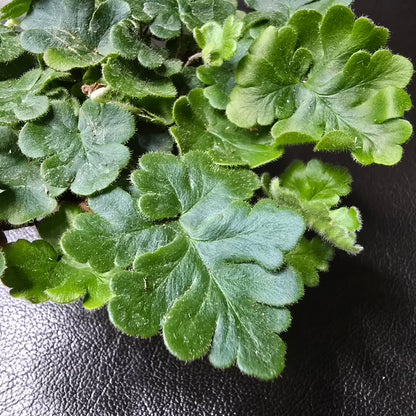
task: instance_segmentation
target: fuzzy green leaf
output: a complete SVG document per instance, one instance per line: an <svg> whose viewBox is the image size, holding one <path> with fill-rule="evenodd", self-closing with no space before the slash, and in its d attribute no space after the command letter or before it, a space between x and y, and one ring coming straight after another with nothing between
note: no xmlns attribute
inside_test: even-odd
<svg viewBox="0 0 416 416"><path fill-rule="evenodd" d="M194 28L194 36L198 44L202 50L202 57L206 65L219 66L222 64L224 59L226 60L231 58L236 53L238 46L237 40L241 35L243 27L243 22L238 20L231 14L225 21L223 26L220 26L216 21L211 21L205 24L200 28Z"/></svg>
<svg viewBox="0 0 416 416"><path fill-rule="evenodd" d="M270 186L270 193L279 205L294 209L303 216L308 226L314 230L326 240L335 246L352 254L360 252L363 248L356 244L356 232L361 226L361 221L358 209L354 207L349 208L343 207L335 209L330 208L339 203L340 197L349 193L351 179L347 171L341 167L335 167L313 159L306 166L301 162L295 162L277 179L273 180Z"/></svg>
<svg viewBox="0 0 416 416"><path fill-rule="evenodd" d="M89 199L89 205L95 214L87 213L77 216L72 229L65 234L62 239L62 248L79 263L87 263L96 271L105 272L114 268L115 266L125 268L132 264L136 256L145 252L153 251L160 245L166 244L174 235L174 231L168 226L155 227L153 223L144 218L137 206L128 193L120 189L115 189ZM100 247L99 251L95 248Z"/></svg>
<svg viewBox="0 0 416 416"><path fill-rule="evenodd" d="M90 309L99 307L106 303L112 296L109 287L109 280L112 275L100 275L85 267L80 265L65 257L61 257L48 242L40 240L30 243L25 240L20 240L14 243L6 245L3 249L6 260L7 267L1 281L11 289L10 294L15 297L24 297L33 303L38 303L50 299L58 303L66 303L74 301L85 294L83 302L85 307Z"/></svg>
<svg viewBox="0 0 416 416"><path fill-rule="evenodd" d="M250 47L250 54L244 57L239 63L235 77L238 85L233 89L227 109L227 115L231 121L241 127L252 127L257 124L264 125L269 125L277 118L287 118L294 112L296 93L295 87L306 74L312 62L312 55L307 49L301 48L297 49L297 36L294 29L287 27L279 31L274 27L270 26L262 34Z"/></svg>
<svg viewBox="0 0 416 416"><path fill-rule="evenodd" d="M46 185L40 176L40 164L35 161L30 163L27 159L21 152L17 144L17 138L13 131L4 127L0 127L0 219L5 220L12 224L22 224L36 217L46 215L53 212L57 204L55 200L52 196L56 196L63 192L63 189L57 189Z"/></svg>
<svg viewBox="0 0 416 416"><path fill-rule="evenodd" d="M0 14L0 19L10 19L17 18L22 15L28 11L32 2L32 0L12 0L6 4L0 9L1 15Z"/></svg>
<svg viewBox="0 0 416 416"><path fill-rule="evenodd" d="M376 163L390 165L397 163L402 155L401 145L410 137L412 131L411 124L399 118L411 107L410 97L401 89L407 85L413 73L413 68L410 61L387 50L378 50L386 44L387 30L376 26L368 19L362 18L355 20L352 11L342 6L333 6L322 20L318 13L311 11L301 11L294 15L289 23L298 32L298 44L310 50L314 59L313 65L309 74L302 82L294 86L296 99L296 111L287 119L278 121L272 128L272 134L280 144L297 143L311 141L316 143L315 150L351 149L353 156L360 162L364 164Z"/></svg>
<svg viewBox="0 0 416 416"><path fill-rule="evenodd" d="M193 89L187 97L181 97L174 105L174 117L177 125L171 128L171 132L177 140L181 153L186 153L192 150L198 150L208 152L216 163L228 165L247 165L251 167L255 167L268 162L277 158L282 154L282 149L271 143L271 137L268 132L263 129L247 130L238 127L229 121L223 113L211 107L207 98L205 98L201 89Z"/></svg>
<svg viewBox="0 0 416 416"><path fill-rule="evenodd" d="M172 217L182 214L182 221L186 220L191 224L198 224L206 217L222 211L233 201L251 198L253 191L260 186L257 176L252 172L245 169L231 169L215 165L207 154L200 152L189 152L180 160L172 155L160 153L149 153L142 157L139 164L141 169L132 173L132 180L135 185L143 194L139 200L140 209L145 216L152 219L160 219Z"/></svg>
<svg viewBox="0 0 416 416"><path fill-rule="evenodd" d="M165 342L170 351L182 359L188 360L200 357L211 347L210 359L213 364L220 367L229 367L236 359L241 371L266 379L274 378L282 369L284 362L284 344L276 333L286 329L290 322L289 313L282 307L297 300L302 293L302 282L292 271L272 272L282 264L283 256L282 252L294 247L303 230L303 220L292 211L279 209L271 200L263 200L251 209L249 205L240 201L232 203L223 213L209 216L197 226L190 225L183 215L180 219L175 239L169 244L151 253L145 254L135 259L134 268L138 273L115 278L111 285L116 296L109 302L109 313L114 324L127 333L144 336L155 335L162 324Z"/></svg>
<svg viewBox="0 0 416 416"><path fill-rule="evenodd" d="M137 61L131 61L121 58L111 58L103 67L103 76L110 86L115 90L132 97L143 98L148 96L167 97L175 97L177 93L176 89L170 80L157 75L156 73L138 65Z"/></svg>
<svg viewBox="0 0 416 416"><path fill-rule="evenodd" d="M44 53L43 58L49 66L58 70L67 70L77 67L86 67L94 65L101 61L105 56L115 51L110 42L110 31L112 27L130 14L130 9L127 3L121 0L108 0L100 3L96 10L94 0L69 0L62 2L58 0L38 0L21 25L24 30L21 37L22 48L34 53Z"/></svg>
<svg viewBox="0 0 416 416"><path fill-rule="evenodd" d="M0 25L0 62L6 62L11 61L19 57L24 51L22 47L20 46L19 35L14 29L8 28Z"/></svg>
<svg viewBox="0 0 416 416"><path fill-rule="evenodd" d="M310 241L305 238L302 238L296 247L288 253L286 254L285 259L290 267L301 277L305 285L310 286L316 286L319 281L318 271L328 271L329 263L332 259L334 255L334 249L329 244L325 243L318 237L315 237Z"/></svg>
<svg viewBox="0 0 416 416"><path fill-rule="evenodd" d="M0 82L0 125L12 126L16 124L19 120L26 121L38 118L47 112L49 107L49 100L42 92L48 84L57 79L68 77L67 73L56 72L50 69L43 71L40 69L35 69L26 73L19 80L8 80Z"/></svg>
<svg viewBox="0 0 416 416"><path fill-rule="evenodd" d="M347 6L352 3L352 0L244 0L248 6L256 10L268 12L278 12L283 14L287 20L297 11L303 9L309 9L316 10L322 13L326 12L331 6L339 4Z"/></svg>
<svg viewBox="0 0 416 416"><path fill-rule="evenodd" d="M188 0L145 0L143 9L145 13L153 19L150 28L151 32L156 36L163 39L168 39L176 36L180 33L182 21L190 29L201 26L205 23L214 20L221 24L230 15L234 13L235 9L230 2L222 0L198 0L194 1Z"/></svg>
<svg viewBox="0 0 416 416"><path fill-rule="evenodd" d="M204 89L204 94L214 108L225 110L232 90L236 84L234 76L237 66L242 57L246 55L251 44L251 39L241 39L238 43L238 47L236 53L228 60L218 67L205 65L198 67L197 72L198 79L209 86Z"/></svg>
<svg viewBox="0 0 416 416"><path fill-rule="evenodd" d="M112 104L101 105L90 100L86 100L82 106L77 117L71 102L52 102L50 111L46 117L38 121L27 123L20 133L19 144L22 150L27 156L35 158L48 158L42 162L42 174L46 181L54 186L63 187L70 186L72 191L77 194L88 195L106 187L115 180L122 168L126 166L129 160L129 150L121 144L125 142L134 134L135 126L133 117L126 111Z"/></svg>

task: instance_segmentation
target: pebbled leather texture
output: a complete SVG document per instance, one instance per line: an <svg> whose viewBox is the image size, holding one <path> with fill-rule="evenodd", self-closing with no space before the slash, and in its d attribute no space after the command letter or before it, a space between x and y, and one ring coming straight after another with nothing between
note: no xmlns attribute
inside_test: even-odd
<svg viewBox="0 0 416 416"><path fill-rule="evenodd" d="M416 416L416 142L413 138L406 146L403 161L395 167L372 166L364 168L353 162L348 154L314 154L306 147L295 147L287 151L283 159L271 167L278 173L295 158L307 160L313 156L348 167L354 179L353 191L347 202L360 207L365 225L359 236L359 241L366 249L360 256L352 257L338 253L329 272L321 275L320 287L307 289L304 298L291 308L293 315L292 326L283 336L288 348L286 367L282 375L272 382L265 382L242 375L236 367L226 370L213 369L206 358L185 364L168 353L160 336L149 339L137 339L120 333L109 322L105 308L93 312L84 310L79 302L62 306L49 303L35 305L9 296L7 288L0 286L0 416L247 416L268 415L285 416ZM389 27L392 32L389 45L394 52L415 58L416 20L416 1L360 0L355 7L357 14L369 15L379 24ZM414 123L416 119L414 109L407 118ZM409 90L416 97L415 84Z"/></svg>

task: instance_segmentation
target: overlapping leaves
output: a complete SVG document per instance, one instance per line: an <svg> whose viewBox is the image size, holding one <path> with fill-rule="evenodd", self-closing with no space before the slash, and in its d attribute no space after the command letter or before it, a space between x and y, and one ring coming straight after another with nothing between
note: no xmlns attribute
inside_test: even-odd
<svg viewBox="0 0 416 416"><path fill-rule="evenodd" d="M127 165L129 158L129 150L121 144L125 142L134 134L135 126L132 116L124 110L112 104L99 104L87 99L80 109L78 118L72 102L52 101L51 110L45 118L38 121L27 123L20 133L19 144L23 152L28 156L34 158L46 158L42 163L42 175L49 184L63 188L70 187L74 193L88 195L107 186L116 179L120 170Z"/></svg>
<svg viewBox="0 0 416 416"><path fill-rule="evenodd" d="M289 20L289 26L278 30L272 27L267 28L250 49L250 55L241 61L236 74L237 86L233 91L226 111L231 120L242 127L250 127L256 124L269 125L276 119L281 119L272 127L272 133L278 143L283 144L297 143L310 141L317 142L316 150L350 149L357 160L364 164L377 163L390 165L399 162L402 152L400 145L411 136L411 125L399 118L412 106L408 95L402 90L408 83L413 72L411 62L386 50L377 50L385 45L387 34L386 29L374 26L368 19L362 18L355 21L352 11L342 5L330 8L324 18L315 11L299 11Z"/></svg>
<svg viewBox="0 0 416 416"><path fill-rule="evenodd" d="M49 66L58 70L68 70L75 67L86 67L97 64L108 54L115 51L111 44L110 33L111 27L130 15L130 9L127 3L121 0L109 0L102 2L95 8L95 0L68 0L64 2L57 0L37 0L35 5L22 23L23 32L21 38L22 46L29 51L35 53L44 53L43 58Z"/></svg>

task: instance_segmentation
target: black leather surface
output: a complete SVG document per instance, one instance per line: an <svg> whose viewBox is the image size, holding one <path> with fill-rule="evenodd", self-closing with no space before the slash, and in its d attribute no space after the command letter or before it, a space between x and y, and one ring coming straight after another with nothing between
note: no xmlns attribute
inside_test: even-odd
<svg viewBox="0 0 416 416"><path fill-rule="evenodd" d="M242 375L236 368L216 370L205 359L183 364L167 352L159 335L147 341L130 337L120 333L109 324L105 309L88 313L78 302L64 307L48 303L34 306L25 301L9 298L6 287L0 286L0 416L123 416L230 415L326 416L341 415L416 416L416 179L416 140L406 144L403 161L395 167L360 167L343 154L336 158L325 154L324 159L348 166L355 181L349 202L361 208L365 227L358 237L365 250L358 258L338 253L329 273L322 275L319 287L307 290L304 298L292 308L293 324L284 337L288 348L286 370L274 382L264 382ZM392 28L390 46L395 52L415 57L416 27L416 1L360 0L355 7L357 13L370 15L376 22ZM282 169L295 157L306 159L312 152L301 146L290 150L275 167L277 172ZM414 110L408 117L415 122ZM414 84L410 91L416 96Z"/></svg>

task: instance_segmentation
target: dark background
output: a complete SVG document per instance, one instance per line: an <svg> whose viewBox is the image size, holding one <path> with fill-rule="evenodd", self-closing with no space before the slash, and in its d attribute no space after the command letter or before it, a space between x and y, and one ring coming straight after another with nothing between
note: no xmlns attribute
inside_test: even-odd
<svg viewBox="0 0 416 416"><path fill-rule="evenodd" d="M224 371L213 368L205 358L189 363L180 362L166 351L160 336L144 340L133 338L120 333L109 323L105 308L94 312L85 311L79 302L64 307L48 303L35 306L23 300L9 298L6 287L0 286L0 416L54 416L219 415L263 415L324 416L343 415L416 416L416 317L415 233L416 215L416 140L411 140L405 147L403 160L394 167L362 167L352 161L348 154L331 155L323 154L315 155L306 147L294 147L277 163L268 169L278 173L295 158L306 160L316 156L348 167L354 179L353 192L346 202L360 207L364 221L364 228L359 234L359 241L366 250L355 258L338 252L329 273L322 274L319 287L307 290L303 299L291 308L293 315L293 325L283 336L288 348L286 369L274 382L264 382L241 374L236 367ZM416 2L412 0L358 0L354 7L356 14L370 16L376 23L391 28L389 47L395 52L412 58L416 56ZM416 114L412 109L407 118L414 123ZM408 90L416 98L415 83Z"/></svg>

